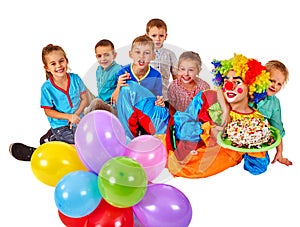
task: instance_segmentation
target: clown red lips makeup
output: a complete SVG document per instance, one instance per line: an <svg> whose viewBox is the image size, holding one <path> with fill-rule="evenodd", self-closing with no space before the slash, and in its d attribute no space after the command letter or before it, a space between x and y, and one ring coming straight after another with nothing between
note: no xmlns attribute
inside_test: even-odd
<svg viewBox="0 0 300 227"><path fill-rule="evenodd" d="M235 92L231 92L230 90L230 92L228 91L226 92L225 93L227 98L230 99L234 99L232 98L236 97L237 94Z"/></svg>

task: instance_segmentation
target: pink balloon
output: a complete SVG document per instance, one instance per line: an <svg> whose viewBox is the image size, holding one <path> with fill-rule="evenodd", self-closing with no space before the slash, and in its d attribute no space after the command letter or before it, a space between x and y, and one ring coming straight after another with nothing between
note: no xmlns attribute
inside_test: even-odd
<svg viewBox="0 0 300 227"><path fill-rule="evenodd" d="M154 180L162 171L165 167L167 159L167 152L165 147L163 143L157 138L151 135L142 135L135 138L128 143L127 148L124 155L129 157L139 162L144 169L146 173L148 181Z"/></svg>
<svg viewBox="0 0 300 227"><path fill-rule="evenodd" d="M103 110L94 110L83 117L77 127L75 135L75 143L76 149L81 160L88 169L94 173L98 174L100 170L104 163L114 157L125 155L124 154L126 147L126 138L125 131L121 123L117 117L111 113L107 111Z"/></svg>

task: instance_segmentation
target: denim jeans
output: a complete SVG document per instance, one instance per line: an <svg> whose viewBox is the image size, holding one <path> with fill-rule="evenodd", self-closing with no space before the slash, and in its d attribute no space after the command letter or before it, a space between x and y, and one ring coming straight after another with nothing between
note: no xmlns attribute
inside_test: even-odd
<svg viewBox="0 0 300 227"><path fill-rule="evenodd" d="M53 128L51 129L53 134L53 136L51 136L51 141L53 140L65 142L71 144L75 144L74 137L76 129L77 128L73 126L71 130L69 126L64 126L57 128L53 129Z"/></svg>

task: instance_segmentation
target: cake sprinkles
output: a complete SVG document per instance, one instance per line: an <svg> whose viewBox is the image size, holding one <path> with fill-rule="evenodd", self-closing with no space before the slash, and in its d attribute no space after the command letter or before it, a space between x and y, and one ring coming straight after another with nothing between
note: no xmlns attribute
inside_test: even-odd
<svg viewBox="0 0 300 227"><path fill-rule="evenodd" d="M232 146L242 148L261 148L263 144L272 145L275 141L270 130L270 125L267 119L261 120L257 118L243 118L238 120L232 121L226 127L223 134L223 138L226 138L232 142Z"/></svg>

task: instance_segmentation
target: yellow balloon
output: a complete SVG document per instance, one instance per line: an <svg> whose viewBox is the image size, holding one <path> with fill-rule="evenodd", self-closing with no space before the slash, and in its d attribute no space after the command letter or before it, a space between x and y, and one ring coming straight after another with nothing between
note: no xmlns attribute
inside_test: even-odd
<svg viewBox="0 0 300 227"><path fill-rule="evenodd" d="M64 142L58 141L52 141L43 144L38 147L34 152L31 158L31 168L36 178L47 185L55 187L56 185L62 177L71 172L79 170L83 170L88 171L87 167L83 164L79 157L77 152L75 146Z"/></svg>

